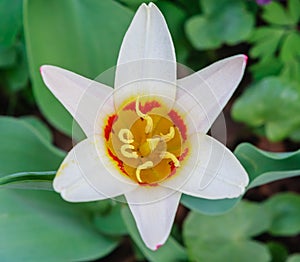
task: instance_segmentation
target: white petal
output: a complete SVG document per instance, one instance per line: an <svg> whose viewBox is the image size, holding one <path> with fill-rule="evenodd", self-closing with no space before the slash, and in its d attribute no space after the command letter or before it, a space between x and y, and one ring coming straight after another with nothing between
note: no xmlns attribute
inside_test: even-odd
<svg viewBox="0 0 300 262"><path fill-rule="evenodd" d="M79 124L87 136L94 134L94 128L97 112L101 109L102 105L112 94L113 89L103 84L96 82L64 69L58 67L47 65L43 65L40 70L44 81L47 86L54 95L64 106L66 108Z"/></svg>
<svg viewBox="0 0 300 262"><path fill-rule="evenodd" d="M152 2L148 5L142 4L139 8L123 40L118 59L116 71L115 84L115 89L120 89L114 95L116 109L123 105L124 101L129 99L133 96L150 96L148 100L156 96L167 98L167 103L171 106L175 99L176 91L176 61L174 47L165 19L157 7Z"/></svg>
<svg viewBox="0 0 300 262"><path fill-rule="evenodd" d="M194 119L197 123L195 129L188 130L189 133L200 132L206 133L222 110L234 92L242 78L246 64L247 58L245 55L237 55L219 61L187 77L178 80L178 89L176 95L176 102L179 107L183 107L189 114L190 118Z"/></svg>
<svg viewBox="0 0 300 262"><path fill-rule="evenodd" d="M158 187L140 187L135 190L125 194L128 203L131 211L135 219L138 229L143 240L147 247L153 250L157 250L160 246L164 244L170 233L176 213L181 195L181 193L166 188ZM157 195L165 197L158 198Z"/></svg>
<svg viewBox="0 0 300 262"><path fill-rule="evenodd" d="M137 184L132 182L123 175L121 175L119 170L115 166L113 162L108 157L104 151L101 155L95 145L96 141L93 137L81 142L74 147L69 153L63 162L58 172L53 184L55 190L60 193L66 200L74 202L90 201L98 199L98 200L117 196L129 191L137 187Z"/></svg>
<svg viewBox="0 0 300 262"><path fill-rule="evenodd" d="M211 199L234 198L243 194L249 181L248 175L240 163L231 151L230 151L222 144L209 136L201 134L193 134L190 138L190 151L187 158L178 169L176 174L168 180L164 181L161 185L177 190L189 195Z"/></svg>

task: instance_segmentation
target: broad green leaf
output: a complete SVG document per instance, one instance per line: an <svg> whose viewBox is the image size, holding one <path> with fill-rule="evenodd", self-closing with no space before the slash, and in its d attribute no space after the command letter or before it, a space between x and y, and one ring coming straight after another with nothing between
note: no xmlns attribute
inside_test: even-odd
<svg viewBox="0 0 300 262"><path fill-rule="evenodd" d="M289 0L288 3L288 10L291 18L294 24L295 24L299 21L300 17L300 0Z"/></svg>
<svg viewBox="0 0 300 262"><path fill-rule="evenodd" d="M288 257L288 258L286 262L300 262L300 253L296 253Z"/></svg>
<svg viewBox="0 0 300 262"><path fill-rule="evenodd" d="M38 104L45 117L57 128L67 134L71 135L72 120L69 114L44 85L39 72L39 67L44 64L50 64L59 66L93 79L110 67L116 64L118 54L122 39L128 26L132 17L132 12L114 1L110 0L103 1L93 0L78 1L68 0L53 0L45 2L38 0L25 0L24 7L24 18L25 36L30 69L31 78L33 82L34 93Z"/></svg>
<svg viewBox="0 0 300 262"><path fill-rule="evenodd" d="M101 213L101 214L95 216L94 221L95 226L97 227L99 231L105 234L118 236L119 235L124 235L128 233L127 229L123 220L121 213L121 204L117 203L114 203L108 207L106 211Z"/></svg>
<svg viewBox="0 0 300 262"><path fill-rule="evenodd" d="M249 175L250 181L248 188L251 188L271 182L282 179L296 176L300 176L300 150L294 152L288 153L274 153L261 150L250 144L246 143L242 143L235 149L234 153L241 163Z"/></svg>
<svg viewBox="0 0 300 262"><path fill-rule="evenodd" d="M23 190L12 190L2 189L0 192L0 226L1 230L0 241L0 256L2 261L90 261L104 256L112 251L117 246L117 241L105 237L98 232L91 222L89 211L84 205L72 204L66 202L61 199L58 194L52 192Z"/></svg>
<svg viewBox="0 0 300 262"><path fill-rule="evenodd" d="M51 131L48 128L45 123L44 123L36 117L34 116L23 116L19 118L20 120L25 122L25 123L30 125L32 127L37 130L40 135L47 141L51 144L53 139Z"/></svg>
<svg viewBox="0 0 300 262"><path fill-rule="evenodd" d="M186 261L187 259L185 251L183 247L178 243L170 236L166 243L156 251L152 251L147 248L143 242L140 236L138 231L133 217L128 207L124 206L122 209L122 216L129 233L129 234L134 242L141 251L146 258L150 261L156 262L160 262Z"/></svg>
<svg viewBox="0 0 300 262"><path fill-rule="evenodd" d="M285 9L280 3L273 1L269 4L264 6L264 11L262 15L262 17L266 22L277 25L288 25L293 24L293 20Z"/></svg>
<svg viewBox="0 0 300 262"><path fill-rule="evenodd" d="M199 50L206 49L212 49L220 47L224 43L231 45L238 43L246 39L251 33L254 23L253 17L251 13L247 11L245 4L241 1L222 1L221 4L217 1L204 1L203 4L205 3L204 14L192 17L187 21L185 29L188 37L194 47ZM210 3L214 2L218 8L212 8Z"/></svg>
<svg viewBox="0 0 300 262"><path fill-rule="evenodd" d="M1 0L0 3L0 18L1 16L0 23L0 45L2 45L8 47L13 45L21 28L22 24L22 0Z"/></svg>
<svg viewBox="0 0 300 262"><path fill-rule="evenodd" d="M47 141L35 128L21 120L9 117L0 117L0 133L1 137L0 154L0 178L5 175L23 172L36 172L53 170L57 170L66 153L56 148Z"/></svg>
<svg viewBox="0 0 300 262"><path fill-rule="evenodd" d="M264 202L264 206L267 211L272 215L272 222L269 231L272 235L279 236L295 236L300 233L300 196L293 193L282 193L276 195Z"/></svg>
<svg viewBox="0 0 300 262"><path fill-rule="evenodd" d="M228 199L212 200L201 198L194 197L187 195L182 194L181 203L185 206L194 211L197 212L208 215L216 215L221 214L227 212L235 206L240 200L240 198Z"/></svg>
<svg viewBox="0 0 300 262"><path fill-rule="evenodd" d="M190 213L184 223L183 232L184 241L186 245L189 257L191 261L241 261L270 261L270 256L268 249L263 245L257 242L249 240L250 237L256 236L267 230L271 222L269 213L263 211L263 207L257 204L243 201L230 212L222 215L212 217L192 212Z"/></svg>
<svg viewBox="0 0 300 262"><path fill-rule="evenodd" d="M187 36L191 43L196 49L200 50L211 49L215 49L221 46L221 41L219 38L211 29L212 25L203 15L196 15L187 20L185 27L185 29Z"/></svg>
<svg viewBox="0 0 300 262"><path fill-rule="evenodd" d="M285 78L273 77L268 77L254 84L246 90L243 95L237 99L232 109L232 115L235 120L244 122L253 127L264 127L266 136L272 141L278 141L286 138L300 128L300 114L298 113L300 110L300 87L297 83Z"/></svg>

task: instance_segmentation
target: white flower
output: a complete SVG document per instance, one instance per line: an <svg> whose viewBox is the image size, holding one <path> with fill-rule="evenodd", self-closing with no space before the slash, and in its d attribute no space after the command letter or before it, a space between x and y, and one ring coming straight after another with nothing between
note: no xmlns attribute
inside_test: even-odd
<svg viewBox="0 0 300 262"><path fill-rule="evenodd" d="M85 132L87 138L76 145L67 156L60 167L54 180L54 188L65 200L73 202L93 201L116 197L124 194L135 220L142 239L149 248L153 250L164 244L170 233L179 201L182 193L209 199L231 198L240 196L248 183L248 176L234 155L224 146L210 136L205 135L235 90L243 75L247 57L241 54L219 61L204 69L187 77L177 80L175 52L170 34L163 16L155 5L151 3L149 5L141 4L125 36L121 47L117 64L114 89L103 84L85 78L69 71L54 66L44 65L41 69L43 80L52 92L70 112Z"/></svg>

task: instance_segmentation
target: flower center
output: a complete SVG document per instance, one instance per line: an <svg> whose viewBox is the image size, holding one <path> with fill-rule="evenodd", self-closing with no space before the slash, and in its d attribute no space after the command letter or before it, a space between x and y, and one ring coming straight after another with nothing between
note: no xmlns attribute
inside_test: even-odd
<svg viewBox="0 0 300 262"><path fill-rule="evenodd" d="M110 116L104 129L108 154L123 174L140 184L154 185L159 182L174 175L177 168L181 167L181 162L186 154L187 149L183 150L183 146L186 138L186 128L183 121L175 111L167 113L164 106L157 101L147 102L143 106L140 102L139 96L135 101L128 104L121 109L116 115Z"/></svg>

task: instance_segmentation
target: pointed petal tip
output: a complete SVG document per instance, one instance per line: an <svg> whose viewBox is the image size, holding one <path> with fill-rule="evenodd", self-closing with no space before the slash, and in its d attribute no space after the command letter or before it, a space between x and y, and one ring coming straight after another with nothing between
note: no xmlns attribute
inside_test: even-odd
<svg viewBox="0 0 300 262"><path fill-rule="evenodd" d="M242 55L244 56L244 60L246 64L248 61L248 56L246 55Z"/></svg>
<svg viewBox="0 0 300 262"><path fill-rule="evenodd" d="M158 244L157 246L156 244L155 250L157 250L164 245L162 244Z"/></svg>
<svg viewBox="0 0 300 262"><path fill-rule="evenodd" d="M148 4L149 8L153 8L151 7L156 8L158 9L156 5L152 2L151 2Z"/></svg>

